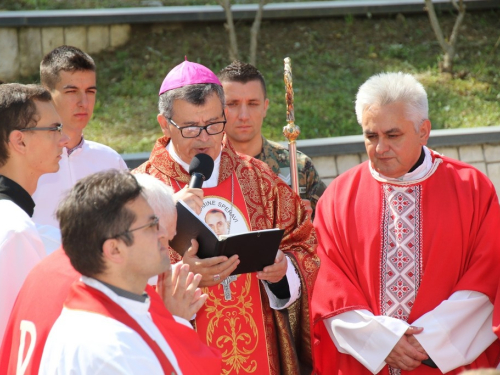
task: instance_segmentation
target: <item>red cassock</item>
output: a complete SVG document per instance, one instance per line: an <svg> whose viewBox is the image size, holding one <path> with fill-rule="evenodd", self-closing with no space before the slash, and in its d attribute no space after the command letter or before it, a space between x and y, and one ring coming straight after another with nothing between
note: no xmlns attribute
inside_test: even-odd
<svg viewBox="0 0 500 375"><path fill-rule="evenodd" d="M61 312L62 308L72 284L79 279L81 275L73 269L68 258L62 249L58 249L39 263L28 276L19 294L10 317L2 345L0 349L0 375L15 374L18 366L27 368L23 374L37 374L46 340L51 328ZM177 323L165 307L161 298L152 287L148 285L145 290L151 299L150 312L153 320L164 336L175 354L179 366L184 374L220 374L222 362L220 352L203 344L195 331L181 324ZM36 337L34 346L31 340ZM18 354L21 350L21 356L18 360ZM32 322L27 324L22 321Z"/></svg>
<svg viewBox="0 0 500 375"><path fill-rule="evenodd" d="M365 309L376 315L386 315L384 280L388 277L383 253L386 242L386 193L391 190L391 184L375 180L366 162L341 175L332 182L318 203L314 225L318 236L318 254L321 260L321 268L313 291L312 306L314 333L313 351L316 370L318 374L340 374L361 375L371 373L351 355L340 353L327 332L323 320L348 311ZM500 226L500 211L497 196L491 183L484 175L468 165L431 152L433 160L443 158L431 176L406 187L416 198L415 214L410 218L417 222L417 240L410 245L415 249L417 266L416 284L418 291L410 306L406 322L411 323L436 307L455 292L463 290L476 291L484 294L494 303L500 272L500 242L497 237ZM500 347L498 339L470 365L453 370L448 374L458 374L467 368L494 367L498 362ZM421 365L416 370L401 374L441 374L440 370ZM379 374L389 374L387 364Z"/></svg>

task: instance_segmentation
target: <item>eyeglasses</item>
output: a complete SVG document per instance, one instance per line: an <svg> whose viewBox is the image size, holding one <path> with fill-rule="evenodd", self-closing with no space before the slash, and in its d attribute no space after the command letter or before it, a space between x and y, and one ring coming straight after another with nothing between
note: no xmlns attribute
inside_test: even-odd
<svg viewBox="0 0 500 375"><path fill-rule="evenodd" d="M134 229L127 230L128 233L142 229L153 227L156 227L157 232L159 229L159 218L156 216L154 216L151 222L148 223L144 225Z"/></svg>
<svg viewBox="0 0 500 375"><path fill-rule="evenodd" d="M209 135L215 135L221 133L224 129L227 122L224 111L221 116L225 119L223 121L211 123L207 125L203 126L191 126L181 127L176 124L171 118L168 118L168 121L175 127L180 130L182 137L187 138L195 138L199 136L204 129Z"/></svg>
<svg viewBox="0 0 500 375"><path fill-rule="evenodd" d="M128 233L142 229L153 227L156 227L157 232L159 229L159 218L156 216L154 216L152 220L148 223L142 226L132 229L130 229L117 235L112 238L115 238L121 236Z"/></svg>
<svg viewBox="0 0 500 375"><path fill-rule="evenodd" d="M52 127L34 127L19 129L20 132L35 131L49 131L53 132L58 131L60 134L62 130L62 124L57 124L56 126Z"/></svg>

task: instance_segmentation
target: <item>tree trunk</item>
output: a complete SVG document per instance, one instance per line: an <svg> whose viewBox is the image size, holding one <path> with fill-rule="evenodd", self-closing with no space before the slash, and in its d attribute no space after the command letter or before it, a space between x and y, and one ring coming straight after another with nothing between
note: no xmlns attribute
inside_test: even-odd
<svg viewBox="0 0 500 375"><path fill-rule="evenodd" d="M453 71L453 57L451 53L447 52L443 54L443 61L440 67L440 71L443 73L452 73Z"/></svg>
<svg viewBox="0 0 500 375"><path fill-rule="evenodd" d="M239 60L239 53L238 48L235 28L231 10L231 0L219 0L219 4L222 6L225 11L227 21L225 25L227 31L229 35L229 57L230 61Z"/></svg>
<svg viewBox="0 0 500 375"><path fill-rule="evenodd" d="M497 48L498 48L498 47L500 44L500 36L494 46L493 51Z"/></svg>
<svg viewBox="0 0 500 375"><path fill-rule="evenodd" d="M259 32L262 18L263 10L263 6L268 2L265 0L260 0L257 12L253 23L251 28L250 35L250 44L249 63L255 66L256 64L257 45L258 37Z"/></svg>
<svg viewBox="0 0 500 375"><path fill-rule="evenodd" d="M441 72L452 73L453 69L453 63L456 53L456 47L458 38L459 30L465 15L465 7L463 0L459 0L459 4L456 3L456 0L451 0L454 6L459 12L450 37L449 42L445 40L441 27L437 18L432 0L425 0L426 8L432 28L443 51L443 61L440 67Z"/></svg>

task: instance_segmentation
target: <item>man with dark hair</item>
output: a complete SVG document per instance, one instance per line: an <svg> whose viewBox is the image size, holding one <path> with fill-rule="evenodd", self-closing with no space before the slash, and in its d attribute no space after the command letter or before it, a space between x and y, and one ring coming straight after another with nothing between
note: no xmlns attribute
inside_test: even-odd
<svg viewBox="0 0 500 375"><path fill-rule="evenodd" d="M236 153L223 134L225 125L224 92L216 75L204 66L186 60L170 71L160 88L158 121L165 137L159 138L148 161L135 170L149 174L172 186L178 198L183 200L199 215L205 202L215 202L227 208L229 221L228 228L229 233L279 227L285 230L274 264L266 267L261 272L231 275L240 262L236 254L228 259L225 255L201 260L196 256L198 248L195 244L182 257L171 251L172 261L181 260L190 265L191 270L203 276L200 285L209 296L208 300L196 315L196 328L203 341L223 351L223 372L227 374L245 373L272 374L294 374L311 367L310 326L308 301L319 264L315 252L316 240L311 222L299 197L262 162L248 156ZM189 165L194 156L200 153L208 154L214 161L214 169L210 178L204 182L201 189L189 188Z"/></svg>
<svg viewBox="0 0 500 375"><path fill-rule="evenodd" d="M67 258L56 252L50 256L70 275L59 277L56 283L48 283L51 290L56 292L57 306L61 309L60 292L66 290L67 297L61 314L54 324L44 345L47 330L51 324L35 314L33 322L25 318L20 324L32 337L25 342L34 347L33 338L38 339L37 330L44 338L36 344L34 362L38 360L43 347L43 353L39 369L40 374L68 373L89 374L101 373L154 374L220 374L220 357L201 343L187 320L195 314L207 297L197 288L201 275L188 274L189 266L177 266L173 276L166 276L173 285L166 285L165 304L158 295L147 283L149 277L171 271L167 241L173 237L170 222L175 222L175 215L155 216L161 212L173 212L174 204L171 193L159 192L162 204L169 207L154 210L148 203L149 195L159 195L150 188L143 189L129 172L111 170L94 174L79 181L60 205L57 215L60 221L64 248ZM17 361L17 368L30 365L30 349L26 355L21 342L19 350L22 361ZM47 278L47 271L54 267L46 261L43 269L38 268L33 276L40 281ZM67 295L68 283L72 278L67 257L74 268L72 274L82 274L81 281L73 284ZM42 303L41 315L52 314L54 309ZM37 363L33 362L32 373L38 373ZM27 279L33 288L38 288L33 279ZM165 305L176 315L175 320L165 307ZM8 350L5 341L1 351ZM65 286L58 287L62 280Z"/></svg>
<svg viewBox="0 0 500 375"><path fill-rule="evenodd" d="M18 368L24 369L26 374L38 374L43 350L49 331L60 314L65 300L73 282L78 280L81 276L71 265L69 259L61 247L43 260L31 271L21 289L12 311L0 351L0 374L15 375ZM197 298L207 298L194 293L202 293L196 286L199 281L189 270L189 266L178 263L159 276L157 284L158 294L148 285L145 289L151 299L150 313L167 328L175 331L176 339L173 351L184 374L208 374L219 375L221 366L220 353L204 345L193 330L183 325L172 325L172 320L169 314L165 313L164 306L177 320L176 315L182 318L187 304L197 303ZM164 245L168 246L167 240L175 236L176 220L177 215L172 189L150 175L139 174L135 176L142 188L148 203L159 218L159 224L167 231L167 236L162 238ZM113 174L118 172L104 172Z"/></svg>
<svg viewBox="0 0 500 375"><path fill-rule="evenodd" d="M38 224L47 225L58 227L58 223L55 217L55 212L59 203L64 195L79 179L96 172L113 168L120 169L127 169L126 165L120 155L107 146L84 139L83 132L92 116L95 104L97 88L96 83L96 67L94 61L89 55L77 48L63 45L48 53L42 60L40 66L40 76L41 84L51 92L54 105L61 118L65 133L70 137L68 144L64 150L58 173L45 176L41 178L33 198L36 204L33 220Z"/></svg>
<svg viewBox="0 0 500 375"><path fill-rule="evenodd" d="M289 185L291 185L289 150L278 143L267 140L261 133L263 122L266 116L269 104L264 77L255 67L250 64L235 61L219 72L218 76L223 86L226 100L226 110L227 122L225 131L236 151L263 161L281 178ZM300 194L307 208L313 211L319 198L326 188L314 166L311 159L301 152L297 151L298 178Z"/></svg>
<svg viewBox="0 0 500 375"><path fill-rule="evenodd" d="M39 85L0 84L0 302L0 342L4 334L5 327L18 292L31 268L45 256L44 246L32 220L34 203L31 197L37 186L37 182L42 174L56 172L59 168L62 150L68 140L61 132L60 118L52 105L50 93Z"/></svg>

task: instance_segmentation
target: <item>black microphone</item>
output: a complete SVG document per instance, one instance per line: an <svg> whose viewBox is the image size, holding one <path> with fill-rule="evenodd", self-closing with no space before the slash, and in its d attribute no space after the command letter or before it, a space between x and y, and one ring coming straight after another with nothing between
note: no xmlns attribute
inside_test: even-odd
<svg viewBox="0 0 500 375"><path fill-rule="evenodd" d="M189 166L189 173L191 177L189 184L189 188L201 188L204 181L208 180L211 176L214 168L214 161L210 156L206 154L201 153L194 156Z"/></svg>

